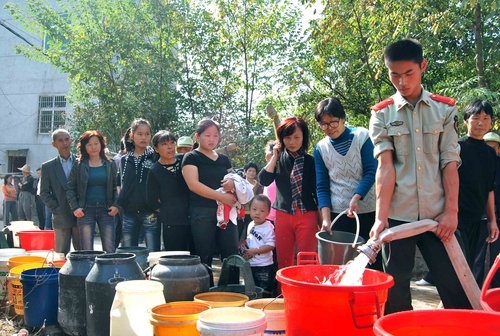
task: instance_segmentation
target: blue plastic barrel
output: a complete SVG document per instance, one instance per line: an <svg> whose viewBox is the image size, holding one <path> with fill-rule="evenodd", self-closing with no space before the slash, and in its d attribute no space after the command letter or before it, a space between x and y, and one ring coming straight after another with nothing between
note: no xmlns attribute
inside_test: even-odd
<svg viewBox="0 0 500 336"><path fill-rule="evenodd" d="M25 324L30 327L40 327L44 325L55 325L57 322L58 298L58 276L59 268L50 267L48 268L37 268L26 270L21 273L20 280L23 286L24 320Z"/></svg>

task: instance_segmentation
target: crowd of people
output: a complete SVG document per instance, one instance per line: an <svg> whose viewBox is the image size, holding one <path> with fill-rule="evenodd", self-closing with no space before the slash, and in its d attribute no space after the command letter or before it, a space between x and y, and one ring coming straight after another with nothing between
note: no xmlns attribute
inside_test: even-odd
<svg viewBox="0 0 500 336"><path fill-rule="evenodd" d="M474 100L463 112L468 135L459 140L456 100L427 92L421 84L427 65L420 42L405 38L390 45L383 52L390 79L397 92L391 97L373 106L369 128L346 126L347 115L340 98L332 97L319 102L313 115L324 135L310 155L310 126L300 117L290 117L281 121L276 130L277 139L269 141L264 150L266 164L261 170L254 162L245 165L243 180L236 176L226 150L217 150L221 140L221 126L213 119L203 119L198 124L193 138L177 136L164 129L154 133L147 119L135 119L122 140L121 152L111 160L106 155L106 139L97 129L84 132L77 141L77 155L70 154L72 139L65 129L53 131L52 144L59 154L42 165L39 195L52 214L52 226L56 232L56 252L68 253L70 248L92 250L96 224L106 252L113 252L117 246L137 246L143 238L149 250L188 250L199 256L204 264L211 266L214 254L222 259L237 253L249 260L257 286L264 288L266 295L275 295L277 290L274 275L277 269L292 266L297 252L314 252L317 248L317 230L355 232L354 213L359 216L362 238L376 237L386 228L423 219L434 219L439 223L436 232L429 232L383 245L391 257L383 262L379 259L370 267L390 273L395 280L386 305L386 313L411 309L410 280L414 264L415 250L418 246L429 268L445 308L471 308L470 304L461 286L442 243L457 235L472 270L481 284L486 246L494 253L498 253L498 196L496 216L494 190L498 190L500 137L491 131L493 111L489 102ZM14 216L16 195L11 176L6 176L3 190L7 216ZM26 212L35 195L25 188L33 185L28 173L23 179L17 206ZM242 200L236 191L242 182L252 191L250 199ZM345 215L331 228L331 220L345 211Z"/></svg>

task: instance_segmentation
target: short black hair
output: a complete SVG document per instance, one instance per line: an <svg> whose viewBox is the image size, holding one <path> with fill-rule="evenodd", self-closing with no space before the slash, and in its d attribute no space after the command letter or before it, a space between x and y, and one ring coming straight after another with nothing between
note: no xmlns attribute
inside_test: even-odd
<svg viewBox="0 0 500 336"><path fill-rule="evenodd" d="M255 195L251 202L252 203L256 201L259 201L265 203L269 211L271 208L271 202L269 198L266 195L260 194L256 195Z"/></svg>
<svg viewBox="0 0 500 336"><path fill-rule="evenodd" d="M165 130L160 130L154 135L152 139L152 143L153 147L157 147L160 144L164 142L171 141L175 143L177 142L177 137L170 132Z"/></svg>
<svg viewBox="0 0 500 336"><path fill-rule="evenodd" d="M395 42L386 47L384 51L384 59L386 62L405 61L412 61L420 65L424 59L423 54L423 50L422 46L419 41L413 39L407 38L409 39L403 39Z"/></svg>
<svg viewBox="0 0 500 336"><path fill-rule="evenodd" d="M337 117L341 119L345 119L346 115L343 106L340 101L337 97L330 97L332 98L325 99L318 103L314 115L316 121L320 122L322 117L326 115L333 117Z"/></svg>
<svg viewBox="0 0 500 336"><path fill-rule="evenodd" d="M254 168L258 173L258 169L259 170L257 165L255 163L251 162L249 163L248 163L244 166L244 170L245 172L250 168Z"/></svg>
<svg viewBox="0 0 500 336"><path fill-rule="evenodd" d="M467 121L472 115L479 114L483 111L493 119L493 109L490 103L489 104L486 100L476 99L470 103L466 106L463 112L463 117L464 121Z"/></svg>

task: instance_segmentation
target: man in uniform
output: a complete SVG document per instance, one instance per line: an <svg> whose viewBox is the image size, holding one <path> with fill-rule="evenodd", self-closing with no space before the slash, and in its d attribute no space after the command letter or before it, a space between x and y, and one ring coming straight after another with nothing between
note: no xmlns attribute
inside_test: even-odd
<svg viewBox="0 0 500 336"><path fill-rule="evenodd" d="M376 178L377 201L375 222L371 232L373 238L386 228L423 219L433 219L439 223L436 233L428 232L408 238L394 241L384 247L390 256L384 267L385 271L394 277L395 285L390 289L385 312L390 313L413 309L411 303L410 282L415 256L415 247L418 246L430 270L435 278L435 283L445 308L471 308L470 304L461 286L442 242L449 241L457 228L458 196L458 167L460 161L457 131L457 121L455 100L429 93L422 88L421 80L426 68L427 62L423 57L422 47L418 41L405 38L390 45L384 50L384 59L392 83L397 91L393 96L372 107L372 115L370 121L370 135L374 144L374 154L379 162Z"/></svg>
<svg viewBox="0 0 500 336"><path fill-rule="evenodd" d="M76 218L70 208L66 198L67 182L68 177L76 158L70 151L72 140L68 131L61 129L56 129L52 135L52 146L58 150L58 156L42 164L41 172L40 195L43 201L52 212L53 218L52 223L55 234L55 246L56 252L67 254L70 250L71 240L75 250L81 250L81 245L79 231L77 224Z"/></svg>

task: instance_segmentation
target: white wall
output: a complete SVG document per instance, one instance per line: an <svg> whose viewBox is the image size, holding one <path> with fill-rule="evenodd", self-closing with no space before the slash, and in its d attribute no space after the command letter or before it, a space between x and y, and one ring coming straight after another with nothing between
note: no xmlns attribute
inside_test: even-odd
<svg viewBox="0 0 500 336"><path fill-rule="evenodd" d="M31 166L33 172L45 161L55 156L56 152L51 145L50 134L38 134L38 104L40 95L66 95L69 89L69 85L66 74L61 73L48 64L30 60L24 56L16 53L16 45L27 45L24 41L9 31L4 27L0 25L0 172L0 176L6 173L8 161L7 150L28 149L27 163ZM7 26L24 37L35 45L42 46L42 38L24 30L19 23L14 20L6 9L0 6L0 20ZM23 4L23 0L17 0L12 2Z"/></svg>

